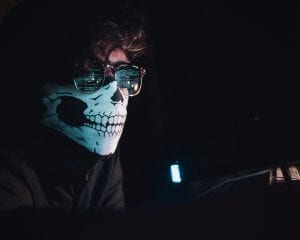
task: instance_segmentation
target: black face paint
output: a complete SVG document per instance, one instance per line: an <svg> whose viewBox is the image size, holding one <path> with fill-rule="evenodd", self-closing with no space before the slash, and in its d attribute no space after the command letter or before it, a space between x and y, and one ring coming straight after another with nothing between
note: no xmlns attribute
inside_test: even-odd
<svg viewBox="0 0 300 240"><path fill-rule="evenodd" d="M79 99L72 97L66 96L64 97L60 97L61 101L62 102L58 105L57 110L58 118L67 124L72 127L78 127L82 126L85 121L84 110L88 108L87 104Z"/></svg>

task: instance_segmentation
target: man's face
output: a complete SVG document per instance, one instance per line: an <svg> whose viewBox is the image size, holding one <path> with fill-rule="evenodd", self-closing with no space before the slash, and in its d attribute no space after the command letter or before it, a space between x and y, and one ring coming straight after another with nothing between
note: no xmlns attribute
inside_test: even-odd
<svg viewBox="0 0 300 240"><path fill-rule="evenodd" d="M71 79L69 84L46 84L44 88L45 90L45 95L41 100L46 107L46 111L42 119L43 125L59 131L72 140L81 145L90 151L102 156L114 153L122 133L127 114L128 95L125 93L126 89L120 89L117 85L117 81L108 81L102 85L100 89L93 93L88 94L80 91L76 88ZM114 66L123 63L130 63L123 50L117 48L112 50L105 59L110 65ZM113 76L111 72L107 72L106 77L108 78Z"/></svg>

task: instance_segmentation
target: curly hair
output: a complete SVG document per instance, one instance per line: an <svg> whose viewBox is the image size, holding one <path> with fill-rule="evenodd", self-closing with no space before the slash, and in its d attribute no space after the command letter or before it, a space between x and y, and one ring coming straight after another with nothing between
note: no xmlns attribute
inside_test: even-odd
<svg viewBox="0 0 300 240"><path fill-rule="evenodd" d="M145 49L147 45L147 36L145 30L145 16L140 9L136 8L138 1L133 2L113 0L104 2L100 7L105 10L100 13L96 11L92 11L90 4L83 5L83 3L81 3L78 15L81 14L81 17L76 19L76 28L69 28L70 32L65 34L68 35L66 41L69 46L70 42L73 46L70 49L69 55L80 59L80 58L85 59L90 57L94 57L100 52L104 52L106 47L110 45L123 49L131 62L143 55ZM74 26L74 23L69 24Z"/></svg>
<svg viewBox="0 0 300 240"><path fill-rule="evenodd" d="M48 72L50 78L57 76L62 75L71 70L71 66L76 62L83 62L91 58L95 58L99 52L103 52L107 46L122 48L130 61L136 61L143 55L147 45L147 36L146 32L147 18L146 13L143 9L143 4L142 0L115 0L105 1L85 0L61 1L62 2L51 1L25 0L14 9L8 18L11 30L6 43L1 42L1 45L8 54L8 58L19 53L25 56L30 56L30 59L44 59L35 63L38 69L44 69L39 64L52 66L51 71L53 73ZM8 63L9 58L4 60Z"/></svg>

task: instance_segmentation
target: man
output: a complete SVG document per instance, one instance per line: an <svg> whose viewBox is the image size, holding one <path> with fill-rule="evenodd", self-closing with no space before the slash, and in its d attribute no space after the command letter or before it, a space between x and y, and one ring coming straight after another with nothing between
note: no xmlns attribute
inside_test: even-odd
<svg viewBox="0 0 300 240"><path fill-rule="evenodd" d="M143 17L125 1L76 1L61 3L42 1L24 1L12 10L4 20L1 30L1 62L3 69L3 87L6 93L1 95L1 108L7 117L1 119L2 136L1 147L0 192L0 210L4 212L23 209L48 210L56 210L70 212L90 212L95 213L118 212L124 210L124 198L122 186L122 171L120 166L118 145L127 115L127 105L130 97L135 96L140 92L145 69L137 65L139 58L144 52L146 45Z"/></svg>

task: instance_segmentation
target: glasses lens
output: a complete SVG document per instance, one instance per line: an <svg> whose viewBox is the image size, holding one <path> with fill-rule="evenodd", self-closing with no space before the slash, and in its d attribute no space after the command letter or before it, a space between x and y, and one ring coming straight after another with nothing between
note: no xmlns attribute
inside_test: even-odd
<svg viewBox="0 0 300 240"><path fill-rule="evenodd" d="M101 87L104 81L104 72L99 69L99 67L91 67L86 73L82 74L78 77L75 77L74 80L75 85L77 89L85 93L90 94L88 93L93 93L99 90Z"/></svg>
<svg viewBox="0 0 300 240"><path fill-rule="evenodd" d="M115 75L115 79L118 83L119 87L123 88L127 88L129 96L133 96L138 94L141 88L142 76L140 68L136 66L130 65L123 65L125 66L121 66L116 70Z"/></svg>

